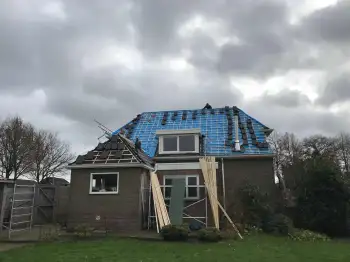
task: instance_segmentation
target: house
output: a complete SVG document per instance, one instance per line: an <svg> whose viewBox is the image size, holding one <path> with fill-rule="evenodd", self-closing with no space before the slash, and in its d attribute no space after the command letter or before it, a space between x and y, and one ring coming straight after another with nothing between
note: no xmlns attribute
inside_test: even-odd
<svg viewBox="0 0 350 262"><path fill-rule="evenodd" d="M166 204L171 206L172 196L173 183L177 177L184 180L184 195L181 210L182 222L197 225L207 226L212 225L213 221L199 161L202 156L215 156L217 188L217 198L231 216L235 216L240 211L237 199L238 188L245 182L258 185L262 189L268 192L275 189L273 166L273 154L266 140L272 130L237 107L212 108L208 103L203 109L156 112L146 112L138 115L131 121L111 134L107 141L99 144L85 155L78 156L75 162L70 164L71 178L70 206L67 226L72 227L85 222L97 228L104 227L118 231L130 231L155 228L156 220L153 197L150 191L150 172L156 172Z"/></svg>

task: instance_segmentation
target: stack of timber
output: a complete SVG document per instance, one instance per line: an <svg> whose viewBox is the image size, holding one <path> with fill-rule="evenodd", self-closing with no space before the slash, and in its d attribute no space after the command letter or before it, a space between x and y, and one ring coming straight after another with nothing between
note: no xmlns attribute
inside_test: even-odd
<svg viewBox="0 0 350 262"><path fill-rule="evenodd" d="M157 173L151 172L150 176L151 180L151 184L153 197L155 208L156 217L157 221L157 226L159 223L159 228L161 229L165 226L170 224L170 220L166 207L162 192L160 186L158 178L156 174Z"/></svg>
<svg viewBox="0 0 350 262"><path fill-rule="evenodd" d="M219 230L219 208L221 209L224 215L228 220L241 239L243 239L243 238L239 231L227 213L218 200L217 194L216 171L215 157L204 157L199 160L202 171L204 178L205 185L208 193L212 211L214 220L215 227Z"/></svg>

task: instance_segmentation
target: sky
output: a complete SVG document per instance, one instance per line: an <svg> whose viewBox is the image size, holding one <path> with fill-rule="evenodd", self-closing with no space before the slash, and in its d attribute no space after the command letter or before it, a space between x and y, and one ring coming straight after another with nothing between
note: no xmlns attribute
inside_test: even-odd
<svg viewBox="0 0 350 262"><path fill-rule="evenodd" d="M39 128L47 129L58 133L61 138L71 144L74 153L83 153L96 145L101 132L94 120L98 120L112 130L117 129L141 112L162 110L202 108L208 101L213 107L237 106L266 125L280 132L293 132L301 137L313 134L333 135L350 129L350 1L320 0L157 0L1 0L0 8L0 118L17 115Z"/></svg>

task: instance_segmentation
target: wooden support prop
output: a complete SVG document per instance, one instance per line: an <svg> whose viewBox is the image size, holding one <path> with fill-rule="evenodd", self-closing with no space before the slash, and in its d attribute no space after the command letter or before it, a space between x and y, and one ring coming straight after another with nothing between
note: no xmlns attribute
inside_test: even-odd
<svg viewBox="0 0 350 262"><path fill-rule="evenodd" d="M243 239L243 238L238 229L235 225L232 220L227 213L218 200L217 195L216 175L215 162L215 158L213 157L206 157L200 159L200 163L202 170L205 182L205 183L211 204L212 209L213 211L214 221L216 228L219 228L218 207L220 207L220 208L240 238Z"/></svg>
<svg viewBox="0 0 350 262"><path fill-rule="evenodd" d="M155 215L156 215L158 219L159 226L161 229L164 225L164 220L162 215L159 201L158 197L158 193L156 189L156 186L154 182L154 179L151 175L152 187L153 191L152 189L153 196L155 207Z"/></svg>
<svg viewBox="0 0 350 262"><path fill-rule="evenodd" d="M150 175L151 179L152 191L153 197L155 204L156 214L160 228L160 229L165 226L170 224L170 221L163 196L160 187L159 181L157 175L153 172L152 171Z"/></svg>
<svg viewBox="0 0 350 262"><path fill-rule="evenodd" d="M220 208L224 214L225 216L228 220L234 229L237 233L240 238L243 239L243 238L238 229L235 225L234 223L229 216L225 210L217 199L215 199L215 196L212 196L212 197L217 203Z"/></svg>
<svg viewBox="0 0 350 262"><path fill-rule="evenodd" d="M207 188L207 191L210 192L209 197L214 220L215 227L219 230L219 215L217 202L213 199L213 197L218 192L215 190L217 186L216 185L216 175L217 174L212 172L212 167L208 164L207 159L200 159L200 163L202 170L204 178L205 183ZM215 158L214 160L214 165L215 163Z"/></svg>

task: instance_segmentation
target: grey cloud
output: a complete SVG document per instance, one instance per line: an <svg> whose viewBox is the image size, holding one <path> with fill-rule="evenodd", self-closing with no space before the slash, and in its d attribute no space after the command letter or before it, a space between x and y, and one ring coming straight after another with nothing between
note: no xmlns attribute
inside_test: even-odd
<svg viewBox="0 0 350 262"><path fill-rule="evenodd" d="M299 136L304 137L314 134L334 135L343 131L348 132L350 125L350 121L345 112L337 114L329 112L329 110L315 110L312 106L308 105L300 107L296 107L291 110L290 108L279 105L269 103L268 101L261 100L254 103L246 103L241 105L249 115L258 119L264 124L280 132L291 132L295 133Z"/></svg>
<svg viewBox="0 0 350 262"><path fill-rule="evenodd" d="M350 22L350 2L346 0L340 1L336 4L319 10L313 13L309 16L305 18L302 22L298 33L303 37L311 41L317 40L335 42L345 42L350 40L350 30L349 26Z"/></svg>
<svg viewBox="0 0 350 262"><path fill-rule="evenodd" d="M350 74L348 73L346 74L342 74L329 80L320 96L320 97L317 102L322 105L327 106L337 103L348 101L350 101Z"/></svg>
<svg viewBox="0 0 350 262"><path fill-rule="evenodd" d="M222 25L228 29L229 36L239 38L240 44L236 45L228 44L221 48L215 45L210 35L194 34L190 42L190 50L196 54L189 56L189 61L196 66L226 73L266 75L275 73L274 67L276 67L290 59L287 54L292 52L292 39L289 35L291 30L288 20L288 10L285 2L269 0L265 1L238 0L234 1L217 1L213 2L207 1L179 1L171 2L154 0L150 2L137 1L134 26L140 34L138 40L139 46L146 54L150 53L155 56L160 56L177 52L184 48L188 47L186 41L181 42L177 33L178 27L187 19L194 15L203 15L210 20L220 21Z"/></svg>
<svg viewBox="0 0 350 262"><path fill-rule="evenodd" d="M136 0L133 10L131 13L133 20L133 24L138 34L137 41L138 39L138 47L143 50L145 54L156 55L160 55L166 53L171 53L180 51L181 47L176 34L176 31L179 26L195 12L194 6L199 6L195 1L185 1L187 0L172 1L152 0L150 1Z"/></svg>
<svg viewBox="0 0 350 262"><path fill-rule="evenodd" d="M279 106L287 108L294 108L302 106L305 107L305 106L309 106L311 102L307 96L295 90L287 90L289 89L278 92L277 94L270 95L272 94L267 94L263 95L261 100L263 100L266 104Z"/></svg>
<svg viewBox="0 0 350 262"><path fill-rule="evenodd" d="M65 18L58 19L40 14L39 8L48 2L35 0L35 8L19 10L10 0L3 0L0 5L0 98L4 92L14 95L25 95L37 89L43 89L47 98L45 112L72 121L74 132L61 130L65 137L71 135L73 140L85 144L100 133L93 122L94 117L112 128L118 128L137 114L144 111L189 108L201 108L207 101L214 106L236 105L251 112L267 124L278 129L287 129L298 132L310 132L316 129L334 133L337 128L349 127L339 116L328 113L318 113L306 98L296 92L282 91L275 96L265 95L256 103L246 103L241 92L231 86L230 77L239 75L260 80L299 67L326 68L333 65L339 65L345 61L344 48L347 38L341 15L349 9L343 3L318 11L302 21L300 28L294 28L288 22L289 10L284 1L223 0L215 1L202 0L196 1L140 1L126 1L61 0ZM97 55L107 45L122 45L137 49L144 58L144 64L138 70L130 70L122 66L109 65L85 71L83 65L86 58ZM221 25L226 38L238 38L238 43L228 43L220 47L211 32L197 30L185 39L178 36L178 28L196 15L200 15ZM192 69L176 72L158 65L160 60L172 57L180 57L187 51L185 59L192 65ZM338 95L329 88L325 92L332 103L346 97L346 90L341 88L342 95ZM322 46L309 40L328 39L342 39L343 45L340 53L337 41L328 42ZM309 55L311 49L328 50L315 58ZM331 25L325 24L325 17L339 16L338 21L328 21ZM324 31L320 25L329 26L334 32ZM331 125L322 124L322 119L329 119Z"/></svg>

